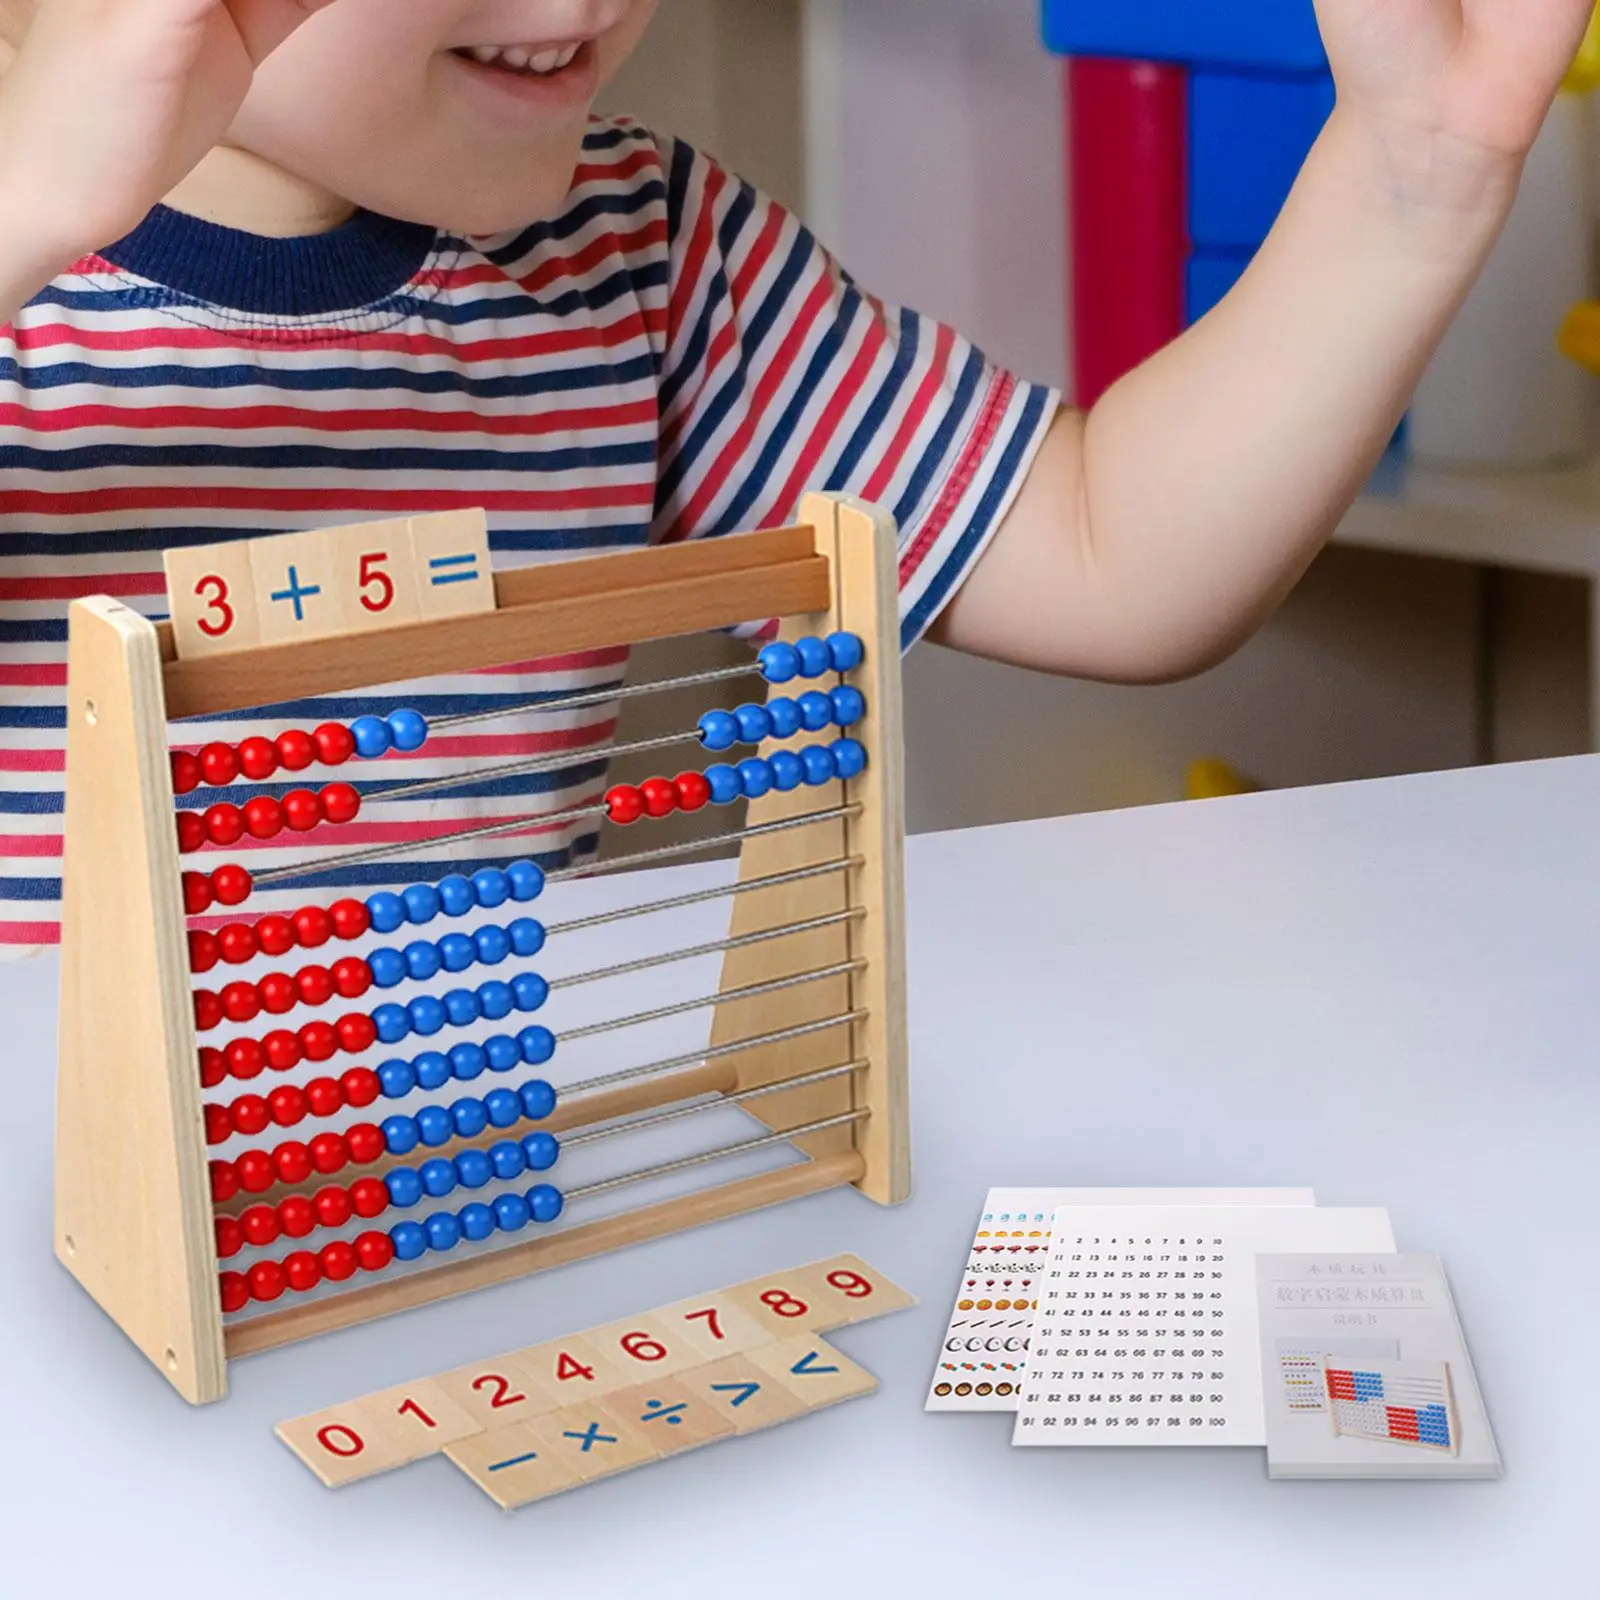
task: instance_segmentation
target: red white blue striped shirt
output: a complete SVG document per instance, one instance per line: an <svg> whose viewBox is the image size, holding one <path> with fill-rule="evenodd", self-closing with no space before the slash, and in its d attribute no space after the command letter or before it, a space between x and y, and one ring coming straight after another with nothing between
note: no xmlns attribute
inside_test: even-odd
<svg viewBox="0 0 1600 1600"><path fill-rule="evenodd" d="M938 614L1005 515L1053 415L1055 396L997 369L951 329L868 297L790 215L690 148L620 119L594 123L563 213L513 234L468 240L362 213L333 234L294 240L259 239L160 208L131 236L63 273L0 333L0 948L57 939L63 797L66 606L73 597L107 592L153 616L164 615L163 548L432 511L485 505L498 567L785 523L807 489L843 490L892 509L901 530L902 644L910 645ZM600 793L614 705L481 723L361 770L367 802L357 822L293 844L244 842L198 865L238 858L257 872L332 850L418 839L411 857L318 877L315 891L273 890L251 899L251 914L439 876L424 841L485 819L571 809ZM173 744L187 748L408 705L435 717L622 681L627 652L618 649L173 726ZM457 871L522 854L557 867L593 848L593 827L544 830L443 857ZM572 754L558 769L384 805L381 787L547 753ZM193 807L301 786L312 774L187 797Z"/></svg>

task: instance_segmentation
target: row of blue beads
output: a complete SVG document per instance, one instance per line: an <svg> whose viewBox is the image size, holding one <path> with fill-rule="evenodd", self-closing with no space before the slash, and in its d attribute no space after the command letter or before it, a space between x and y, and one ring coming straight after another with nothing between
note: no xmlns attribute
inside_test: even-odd
<svg viewBox="0 0 1600 1600"><path fill-rule="evenodd" d="M453 1046L446 1052L432 1051L421 1053L409 1061L395 1057L376 1068L382 1094L389 1099L401 1099L419 1089L432 1091L453 1080L470 1081L486 1072L506 1073L523 1064L539 1066L551 1061L556 1049L556 1036L547 1028L531 1024L516 1035L494 1035L481 1043L463 1042Z"/></svg>
<svg viewBox="0 0 1600 1600"><path fill-rule="evenodd" d="M407 753L421 749L429 735L429 727L425 718L413 709L399 709L384 717L371 715L359 717L349 725L358 757L369 760L381 758L392 749Z"/></svg>
<svg viewBox="0 0 1600 1600"><path fill-rule="evenodd" d="M537 973L523 973L508 982L490 980L473 989L453 989L441 998L430 995L418 996L404 1005L392 1002L376 1007L371 1014L379 1042L393 1044L414 1033L427 1038L447 1026L464 1027L482 1019L498 1021L516 1011L535 1012L542 1008L548 996L548 983Z"/></svg>
<svg viewBox="0 0 1600 1600"><path fill-rule="evenodd" d="M741 798L758 799L771 791L789 792L804 785L818 787L836 779L848 779L859 776L866 766L866 750L857 740L842 739L829 746L812 746L799 751L778 751L768 758L751 758L734 765L716 764L705 771L714 804L727 805Z"/></svg>
<svg viewBox="0 0 1600 1600"><path fill-rule="evenodd" d="M543 1120L551 1114L557 1101L554 1088L544 1080L533 1080L516 1090L506 1088L493 1090L482 1098L464 1096L447 1107L436 1105L421 1107L413 1116L397 1115L386 1118L380 1126L388 1152L393 1155L406 1155L420 1145L435 1149L455 1138L475 1138L490 1127L509 1128L524 1120Z"/></svg>
<svg viewBox="0 0 1600 1600"><path fill-rule="evenodd" d="M463 1151L454 1158L436 1157L422 1163L419 1168L396 1168L383 1177L393 1206L410 1208L426 1197L443 1198L459 1188L479 1190L492 1181L511 1182L527 1171L544 1172L554 1166L560 1155L560 1144L551 1134L535 1132L520 1140L501 1140L486 1151L478 1149Z"/></svg>
<svg viewBox="0 0 1600 1600"><path fill-rule="evenodd" d="M493 1236L496 1231L516 1232L534 1222L548 1225L560 1216L564 1203L561 1193L551 1185L541 1184L529 1189L525 1195L509 1194L500 1196L491 1204L473 1202L456 1213L438 1212L421 1222L405 1221L388 1230L398 1260L416 1260L429 1251L446 1252L464 1240L475 1243Z"/></svg>
<svg viewBox="0 0 1600 1600"><path fill-rule="evenodd" d="M484 867L470 877L454 873L433 884L415 884L400 892L382 891L367 898L366 905L374 932L390 934L407 924L424 925L442 914L456 918L478 908L493 910L508 902L526 903L537 899L544 892L545 874L534 862L524 860L513 863L504 869Z"/></svg>
<svg viewBox="0 0 1600 1600"><path fill-rule="evenodd" d="M387 989L410 979L420 981L431 979L441 971L457 973L477 964L495 966L512 956L529 957L539 954L545 944L545 928L533 918L520 918L506 927L489 924L471 934L451 933L437 941L415 940L401 950L385 946L371 952L367 958L375 986Z"/></svg>
<svg viewBox="0 0 1600 1600"><path fill-rule="evenodd" d="M767 645L759 652L758 661L763 675L769 683L781 684L799 677L814 679L830 672L847 673L862 665L865 655L864 643L855 633L837 632L824 639L808 636L792 643L778 642Z"/></svg>
<svg viewBox="0 0 1600 1600"><path fill-rule="evenodd" d="M701 742L709 749L720 752L741 743L755 745L772 738L787 739L801 732L817 733L835 725L844 730L860 722L866 711L865 697L853 686L843 685L827 693L812 690L796 699L778 696L765 704L749 703L732 711L712 710L701 717L698 725Z"/></svg>

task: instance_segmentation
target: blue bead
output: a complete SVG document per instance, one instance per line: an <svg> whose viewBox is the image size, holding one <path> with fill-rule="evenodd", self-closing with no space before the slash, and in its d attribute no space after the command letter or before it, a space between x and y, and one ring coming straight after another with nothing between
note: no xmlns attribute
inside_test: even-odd
<svg viewBox="0 0 1600 1600"><path fill-rule="evenodd" d="M371 1014L379 1042L395 1043L407 1037L411 1030L411 1019L406 1007L393 1003L386 1003L375 1008Z"/></svg>
<svg viewBox="0 0 1600 1600"><path fill-rule="evenodd" d="M490 1071L498 1073L508 1072L522 1063L522 1053L515 1038L504 1034L492 1036L483 1043Z"/></svg>
<svg viewBox="0 0 1600 1600"><path fill-rule="evenodd" d="M727 805L742 797L743 789L737 769L727 764L716 764L707 769L704 775L710 787L712 804Z"/></svg>
<svg viewBox="0 0 1600 1600"><path fill-rule="evenodd" d="M463 971L477 962L477 948L475 940L469 935L462 933L449 933L438 941L438 952L445 970L452 973Z"/></svg>
<svg viewBox="0 0 1600 1600"><path fill-rule="evenodd" d="M445 1005L433 996L417 996L406 1007L412 1028L418 1035L426 1037L438 1032L444 1027L448 1013Z"/></svg>
<svg viewBox="0 0 1600 1600"><path fill-rule="evenodd" d="M469 1138L481 1134L488 1125L488 1117L483 1102L473 1097L463 1097L452 1104L449 1112L456 1132L459 1136Z"/></svg>
<svg viewBox="0 0 1600 1600"><path fill-rule="evenodd" d="M513 1233L525 1228L532 1219L531 1207L520 1195L505 1194L496 1198L491 1207L498 1226L504 1232Z"/></svg>
<svg viewBox="0 0 1600 1600"><path fill-rule="evenodd" d="M440 880L437 886L443 911L449 917L460 917L476 907L476 895L471 881L463 874L451 874Z"/></svg>
<svg viewBox="0 0 1600 1600"><path fill-rule="evenodd" d="M442 963L439 950L433 941L425 940L414 940L405 947L404 958L408 974L411 978L424 982L438 974Z"/></svg>
<svg viewBox="0 0 1600 1600"><path fill-rule="evenodd" d="M441 1010L451 1025L459 1027L469 1025L478 1019L479 1012L477 998L473 991L465 989L457 989L448 992L440 1004Z"/></svg>
<svg viewBox="0 0 1600 1600"><path fill-rule="evenodd" d="M456 1174L462 1186L472 1190L479 1189L489 1182L494 1175L493 1165L487 1153L476 1150L468 1150L460 1153L455 1159Z"/></svg>
<svg viewBox="0 0 1600 1600"><path fill-rule="evenodd" d="M780 750L775 752L769 761L774 789L780 792L789 792L801 786L805 779L805 769L800 757L791 750Z"/></svg>
<svg viewBox="0 0 1600 1600"><path fill-rule="evenodd" d="M769 644L759 652L758 659L763 676L770 684L781 684L790 681L800 673L800 656L794 645L782 641Z"/></svg>
<svg viewBox="0 0 1600 1600"><path fill-rule="evenodd" d="M391 1203L397 1207L406 1208L419 1203L424 1191L421 1176L417 1170L409 1168L396 1168L386 1174L383 1180L388 1190Z"/></svg>
<svg viewBox="0 0 1600 1600"><path fill-rule="evenodd" d="M367 899L366 905L373 931L382 934L392 933L402 926L406 920L404 903L399 895L388 891L374 893Z"/></svg>
<svg viewBox="0 0 1600 1600"><path fill-rule="evenodd" d="M387 1152L394 1155L404 1155L415 1149L420 1141L420 1131L416 1120L411 1117L397 1115L385 1119L381 1126Z"/></svg>
<svg viewBox="0 0 1600 1600"><path fill-rule="evenodd" d="M520 1144L513 1140L503 1140L493 1145L488 1154L496 1178L507 1182L521 1175L526 1167Z"/></svg>
<svg viewBox="0 0 1600 1600"><path fill-rule="evenodd" d="M478 905L486 909L493 909L505 903L512 895L512 883L508 873L494 868L483 868L473 874L472 881Z"/></svg>
<svg viewBox="0 0 1600 1600"><path fill-rule="evenodd" d="M777 697L768 702L766 709L769 717L773 738L786 739L793 737L803 727L803 717L797 702L790 697Z"/></svg>
<svg viewBox="0 0 1600 1600"><path fill-rule="evenodd" d="M506 929L493 925L486 925L475 932L472 937L478 961L485 965L496 965L508 958L512 950L511 939Z"/></svg>
<svg viewBox="0 0 1600 1600"><path fill-rule="evenodd" d="M542 1008L548 997L549 990L547 981L538 973L524 973L517 976L510 985L516 1009L523 1012L535 1012Z"/></svg>
<svg viewBox="0 0 1600 1600"><path fill-rule="evenodd" d="M422 1225L430 1249L442 1253L454 1248L461 1240L461 1228L456 1216L446 1211L430 1216Z"/></svg>
<svg viewBox="0 0 1600 1600"><path fill-rule="evenodd" d="M539 898L544 888L545 878L543 870L531 861L522 860L513 863L506 869L511 895L518 903L527 903Z"/></svg>
<svg viewBox="0 0 1600 1600"><path fill-rule="evenodd" d="M842 673L853 671L863 663L865 655L864 643L859 636L848 632L836 632L828 636L825 642L828 649L833 670Z"/></svg>
<svg viewBox="0 0 1600 1600"><path fill-rule="evenodd" d="M408 1220L398 1224L388 1231L394 1247L396 1259L403 1261L416 1260L426 1253L428 1246L428 1235L421 1224Z"/></svg>
<svg viewBox="0 0 1600 1600"><path fill-rule="evenodd" d="M384 755L392 748L393 740L391 729L386 721L375 716L364 716L355 720L349 727L354 741L357 755L364 759L375 759Z"/></svg>
<svg viewBox="0 0 1600 1600"><path fill-rule="evenodd" d="M499 1128L508 1128L521 1120L523 1115L520 1097L515 1091L507 1088L491 1090L484 1098L484 1104L490 1125Z"/></svg>
<svg viewBox="0 0 1600 1600"><path fill-rule="evenodd" d="M809 679L817 678L832 670L832 655L825 641L815 637L807 637L795 642L802 675Z"/></svg>
<svg viewBox="0 0 1600 1600"><path fill-rule="evenodd" d="M734 715L724 710L714 710L702 715L698 724L701 741L707 749L721 752L729 749L739 741L740 732L738 722Z"/></svg>
<svg viewBox="0 0 1600 1600"><path fill-rule="evenodd" d="M844 738L835 741L830 748L840 778L847 780L857 777L866 770L868 760L866 748L856 739Z"/></svg>
<svg viewBox="0 0 1600 1600"><path fill-rule="evenodd" d="M866 714L867 705L865 697L858 689L849 685L843 685L835 687L829 694L833 707L835 724L842 729L846 729L860 722Z"/></svg>
<svg viewBox="0 0 1600 1600"><path fill-rule="evenodd" d="M739 706L733 714L737 722L741 742L748 744L758 744L772 736L772 722L764 706L751 703Z"/></svg>
<svg viewBox="0 0 1600 1600"><path fill-rule="evenodd" d="M488 1020L497 1021L509 1016L514 1008L516 991L514 985L519 979L510 984L497 980L492 980L479 986L474 996L481 1015Z"/></svg>
<svg viewBox="0 0 1600 1600"><path fill-rule="evenodd" d="M769 762L760 758L751 758L739 763L738 770L742 792L748 799L759 799L771 790L773 781L772 772Z"/></svg>
<svg viewBox="0 0 1600 1600"><path fill-rule="evenodd" d="M533 918L519 918L506 929L512 953L520 957L529 957L538 954L544 947L546 936L544 925Z"/></svg>
<svg viewBox="0 0 1600 1600"><path fill-rule="evenodd" d="M452 1193L457 1184L457 1171L453 1162L443 1157L437 1157L422 1163L419 1174L424 1192L431 1197L438 1198Z"/></svg>
<svg viewBox="0 0 1600 1600"><path fill-rule="evenodd" d="M798 752L804 768L806 785L816 787L827 783L838 777L836 764L830 750L823 746L810 746Z"/></svg>
<svg viewBox="0 0 1600 1600"><path fill-rule="evenodd" d="M386 720L394 747L404 752L411 752L419 749L426 743L429 733L429 726L422 714L410 709L400 709L390 713Z"/></svg>
<svg viewBox="0 0 1600 1600"><path fill-rule="evenodd" d="M552 1085L543 1080L532 1080L520 1086L519 1095L525 1117L531 1120L543 1120L553 1112L557 1102L556 1092Z"/></svg>
<svg viewBox="0 0 1600 1600"><path fill-rule="evenodd" d="M381 989L391 988L404 981L408 974L407 962L401 952L389 947L382 947L371 952L367 958L374 984Z"/></svg>
<svg viewBox="0 0 1600 1600"><path fill-rule="evenodd" d="M407 918L413 925L425 925L439 915L442 908L441 895L433 885L417 884L406 888L401 897L405 906Z"/></svg>
<svg viewBox="0 0 1600 1600"><path fill-rule="evenodd" d="M480 1202L473 1202L462 1208L457 1217L463 1238L470 1242L479 1242L492 1236L497 1230L496 1217L491 1207Z"/></svg>
<svg viewBox="0 0 1600 1600"><path fill-rule="evenodd" d="M542 1184L529 1189L525 1196L534 1220L540 1223L551 1223L560 1216L564 1203L561 1193L550 1185Z"/></svg>
<svg viewBox="0 0 1600 1600"><path fill-rule="evenodd" d="M417 1075L411 1063L402 1059L392 1059L381 1064L377 1070L381 1091L385 1098L402 1099L417 1087Z"/></svg>
<svg viewBox="0 0 1600 1600"><path fill-rule="evenodd" d="M528 1135L522 1140L521 1148L528 1169L536 1172L549 1170L556 1162L559 1156L560 1148L557 1139L548 1133L536 1132Z"/></svg>
<svg viewBox="0 0 1600 1600"><path fill-rule="evenodd" d="M461 1043L452 1047L448 1054L453 1077L461 1081L471 1081L483 1073L488 1065L487 1053L483 1047L473 1043Z"/></svg>
<svg viewBox="0 0 1600 1600"><path fill-rule="evenodd" d="M517 1041L522 1061L530 1065L543 1065L553 1058L556 1047L556 1038L549 1029L537 1025L524 1028L517 1034Z"/></svg>
<svg viewBox="0 0 1600 1600"><path fill-rule="evenodd" d="M449 1111L440 1106L428 1106L420 1109L416 1115L415 1122L422 1142L431 1148L436 1148L450 1141L455 1135L455 1127Z"/></svg>
<svg viewBox="0 0 1600 1600"><path fill-rule="evenodd" d="M798 702L805 731L813 733L824 731L833 725L834 711L832 699L822 692L813 690L801 695Z"/></svg>
<svg viewBox="0 0 1600 1600"><path fill-rule="evenodd" d="M415 1057L412 1064L415 1070L419 1088L426 1090L436 1090L451 1081L454 1075L452 1065L448 1057L438 1051L427 1051Z"/></svg>

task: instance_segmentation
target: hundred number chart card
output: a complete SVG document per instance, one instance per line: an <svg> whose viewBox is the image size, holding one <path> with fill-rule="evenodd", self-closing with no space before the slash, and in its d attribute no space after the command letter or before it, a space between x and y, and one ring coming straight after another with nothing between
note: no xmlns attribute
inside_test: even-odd
<svg viewBox="0 0 1600 1600"><path fill-rule="evenodd" d="M1381 1208L1066 1206L1054 1214L1050 1253L1039 1286L1029 1363L1023 1382L1013 1443L1020 1446L1260 1446L1266 1442L1254 1258L1263 1252L1393 1252L1394 1238L1388 1214Z"/></svg>
<svg viewBox="0 0 1600 1600"><path fill-rule="evenodd" d="M1048 1258L1052 1217L1058 1207L1069 1205L1315 1206L1314 1192L1299 1188L1180 1188L996 1187L988 1192L931 1380L926 1409L931 1412L1014 1412L1025 1368L1036 1297L1035 1286Z"/></svg>

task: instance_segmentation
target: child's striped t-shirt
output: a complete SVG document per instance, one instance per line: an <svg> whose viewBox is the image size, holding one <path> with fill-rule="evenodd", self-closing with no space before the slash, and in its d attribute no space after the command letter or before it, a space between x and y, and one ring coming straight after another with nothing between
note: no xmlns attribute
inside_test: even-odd
<svg viewBox="0 0 1600 1600"><path fill-rule="evenodd" d="M469 240L363 213L330 235L261 239L158 208L134 234L63 273L0 333L0 951L56 941L62 843L67 603L105 592L153 616L165 615L163 548L465 507L487 507L497 567L783 524L807 489L845 490L893 510L901 531L902 644L925 631L1004 517L1055 411L1055 395L997 369L951 329L867 296L791 216L694 150L619 118L593 124L563 213L513 234ZM537 816L579 807L599 795L617 709L603 702L557 713L523 709L363 768L363 813L319 844L244 841L227 852L257 871L373 843L417 842L409 856L318 877L316 894L287 887L252 898L252 914L405 883L520 855L560 867L594 849L594 828L540 828ZM172 726L173 743L184 748L409 706L432 718L622 683L627 651L615 649ZM381 786L516 763L544 753L568 758L550 769L385 804ZM487 819L526 817L530 831L462 853L426 843ZM185 797L195 807L303 786L314 771Z"/></svg>

